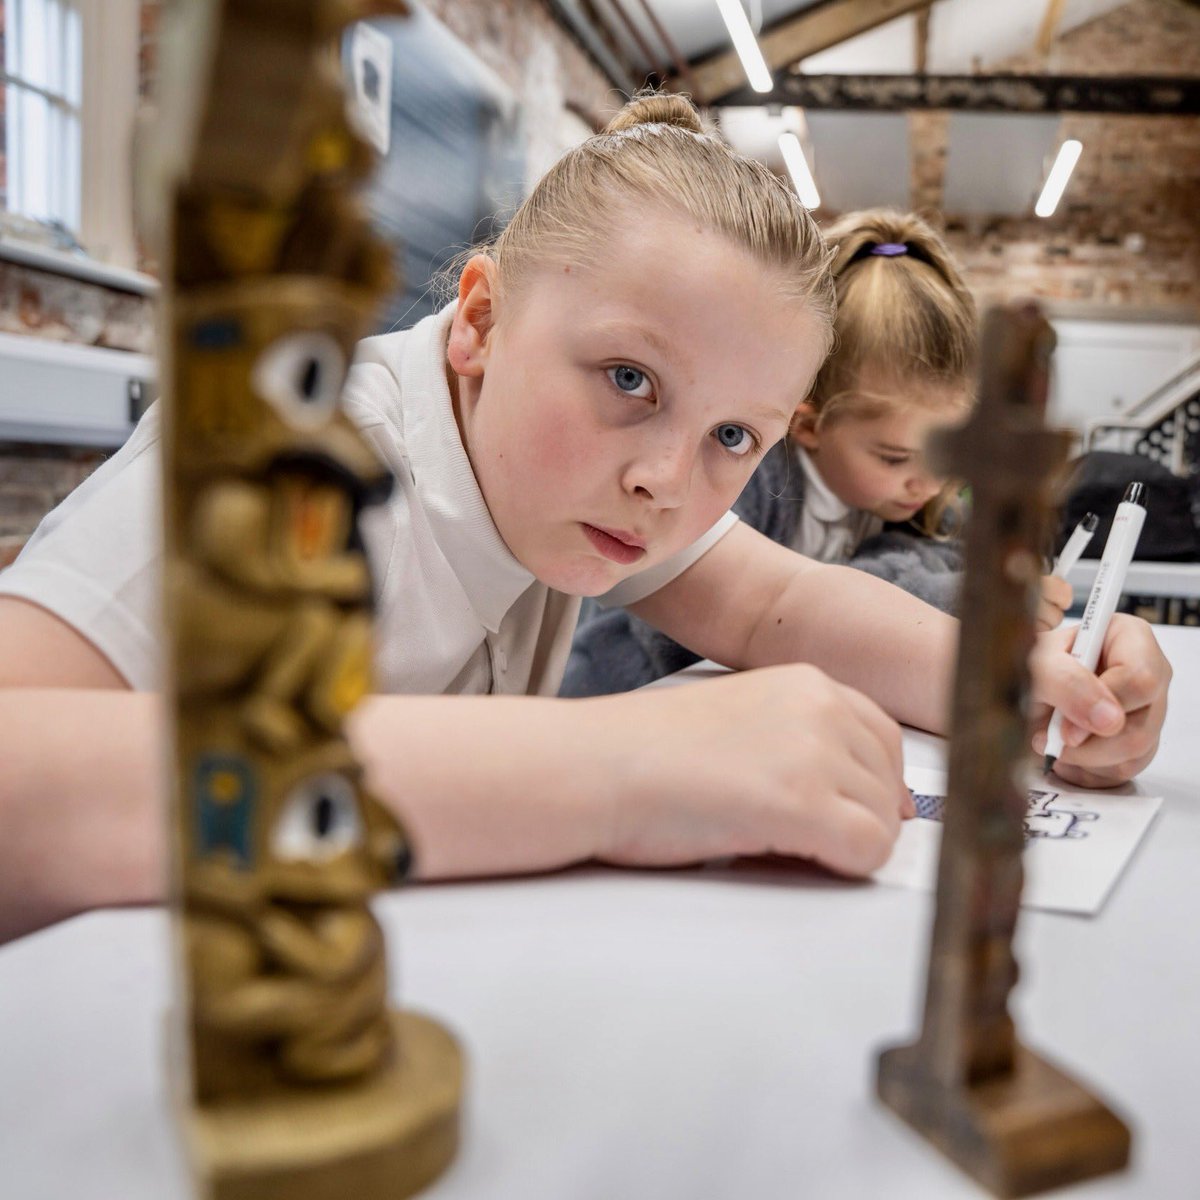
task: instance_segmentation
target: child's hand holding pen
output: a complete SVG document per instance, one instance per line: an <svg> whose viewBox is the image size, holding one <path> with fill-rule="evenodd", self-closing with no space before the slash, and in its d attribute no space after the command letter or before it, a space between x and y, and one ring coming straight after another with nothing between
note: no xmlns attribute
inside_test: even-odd
<svg viewBox="0 0 1200 1200"><path fill-rule="evenodd" d="M1045 667L1064 689L1053 700L1055 711L1050 715L1045 736L1038 737L1047 772L1053 769L1067 781L1094 787L1125 780L1139 772L1153 758L1164 714L1170 669L1146 623L1113 617L1146 515L1143 484L1131 483L1118 506L1081 623L1068 632L1069 670L1060 654ZM1091 536L1085 519L1068 544L1068 549ZM1106 697L1086 682L1086 676L1094 670L1093 685L1103 685ZM1058 767L1070 748L1072 752L1064 769Z"/></svg>
<svg viewBox="0 0 1200 1200"><path fill-rule="evenodd" d="M1136 617L1117 613L1108 625L1095 674L1070 654L1079 626L1041 634L1031 660L1033 678L1031 720L1034 731L1033 748L1040 755L1047 752L1047 727L1054 709L1063 713L1061 732L1064 747L1053 768L1062 779L1079 787L1096 788L1116 786L1134 777L1150 762L1156 751L1167 704L1167 690L1173 672L1155 639L1150 625Z"/></svg>
<svg viewBox="0 0 1200 1200"><path fill-rule="evenodd" d="M1054 566L1051 574L1042 577L1036 620L1038 632L1044 632L1057 628L1074 601L1073 589L1067 581L1067 576L1088 545L1098 525L1098 517L1089 511L1078 524L1065 545Z"/></svg>
<svg viewBox="0 0 1200 1200"><path fill-rule="evenodd" d="M1073 589L1070 583L1056 574L1042 576L1036 616L1037 630L1041 633L1055 629L1061 624L1066 612L1073 604Z"/></svg>

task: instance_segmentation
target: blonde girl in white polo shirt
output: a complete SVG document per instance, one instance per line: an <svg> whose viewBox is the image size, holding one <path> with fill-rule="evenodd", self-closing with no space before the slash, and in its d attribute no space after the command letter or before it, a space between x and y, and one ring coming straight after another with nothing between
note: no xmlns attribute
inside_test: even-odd
<svg viewBox="0 0 1200 1200"><path fill-rule="evenodd" d="M424 878L528 871L588 860L660 866L763 851L814 859L843 874L866 874L885 859L911 801L902 781L898 721L942 731L957 634L955 621L890 585L859 572L812 562L743 526L727 512L767 448L783 437L829 348L833 298L826 253L809 215L780 181L703 131L692 105L677 97L642 97L548 172L493 247L465 263L455 305L406 332L367 340L346 387L346 408L397 476L392 501L367 515L363 531L380 581L377 671L381 693L357 712L351 733L378 793L406 816ZM158 567L157 416L148 417L121 451L48 518L0 586L0 937L93 905L157 899L163 894L163 851L157 814L160 740L155 623ZM1086 743L1061 756L1063 774L1082 782L1115 782L1139 771L1155 749L1169 670L1143 622L1114 620L1099 679L1070 659L1063 638L1046 634L1034 665L1038 701L1062 706ZM625 605L682 643L741 672L704 685L579 701L554 700L583 595Z"/></svg>

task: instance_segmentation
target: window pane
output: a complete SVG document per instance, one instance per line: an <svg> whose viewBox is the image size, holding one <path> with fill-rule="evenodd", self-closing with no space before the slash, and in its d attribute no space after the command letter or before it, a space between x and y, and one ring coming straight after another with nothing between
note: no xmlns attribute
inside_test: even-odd
<svg viewBox="0 0 1200 1200"><path fill-rule="evenodd" d="M77 235L81 227L80 130L80 120L76 114L69 112L60 112L58 119L61 152L57 192L54 207L54 218L61 222L73 235Z"/></svg>
<svg viewBox="0 0 1200 1200"><path fill-rule="evenodd" d="M0 87L0 212L8 208L8 172L7 161L8 129L8 112L9 104L7 87Z"/></svg>
<svg viewBox="0 0 1200 1200"><path fill-rule="evenodd" d="M76 4L72 3L64 12L61 91L68 104L78 110L82 104L82 18Z"/></svg>
<svg viewBox="0 0 1200 1200"><path fill-rule="evenodd" d="M39 87L48 89L53 85L47 74L47 0L21 0L16 27L17 57L16 74L26 81Z"/></svg>
<svg viewBox="0 0 1200 1200"><path fill-rule="evenodd" d="M0 207L39 221L63 223L73 234L80 229L81 185L80 106L82 86L81 16L75 0L3 0L0 35L3 39L5 68L16 80L4 87L0 111L4 137L0 145ZM26 83L51 93L50 98L22 85Z"/></svg>
<svg viewBox="0 0 1200 1200"><path fill-rule="evenodd" d="M0 85L0 211L7 209L7 145L8 141L7 126L8 90L7 85ZM12 5L12 0L0 0L0 64L4 64L4 70L8 69L7 31L11 23L10 9Z"/></svg>
<svg viewBox="0 0 1200 1200"><path fill-rule="evenodd" d="M18 17L17 10L21 0L3 0L3 12L0 20L3 24L4 55L3 59L5 71L9 73L16 73L16 58Z"/></svg>

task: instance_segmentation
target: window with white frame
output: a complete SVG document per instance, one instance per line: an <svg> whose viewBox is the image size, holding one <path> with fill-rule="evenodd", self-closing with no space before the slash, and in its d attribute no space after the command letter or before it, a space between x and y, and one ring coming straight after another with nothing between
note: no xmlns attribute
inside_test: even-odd
<svg viewBox="0 0 1200 1200"><path fill-rule="evenodd" d="M62 230L102 263L134 268L137 256L132 217L132 139L138 96L139 0L0 0L0 68L0 210Z"/></svg>
<svg viewBox="0 0 1200 1200"><path fill-rule="evenodd" d="M76 0L3 0L4 78L4 207L9 211L62 229L77 238L81 231L81 117L83 81L81 16Z"/></svg>

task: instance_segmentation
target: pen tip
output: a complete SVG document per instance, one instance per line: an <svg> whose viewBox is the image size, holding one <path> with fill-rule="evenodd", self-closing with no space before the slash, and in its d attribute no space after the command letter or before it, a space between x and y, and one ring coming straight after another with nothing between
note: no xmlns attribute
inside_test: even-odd
<svg viewBox="0 0 1200 1200"><path fill-rule="evenodd" d="M1044 773L1048 775L1052 772L1057 760L1055 755L1046 754L1044 758Z"/></svg>

